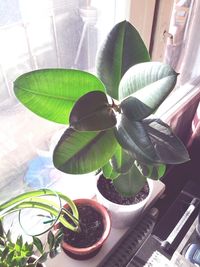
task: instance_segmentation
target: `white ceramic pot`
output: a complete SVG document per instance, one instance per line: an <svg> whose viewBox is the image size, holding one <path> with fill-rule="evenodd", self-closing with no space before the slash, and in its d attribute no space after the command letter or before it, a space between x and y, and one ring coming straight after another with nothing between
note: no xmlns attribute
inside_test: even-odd
<svg viewBox="0 0 200 267"><path fill-rule="evenodd" d="M149 193L147 197L139 203L130 205L123 205L114 203L105 198L99 191L97 187L96 197L98 202L99 202L109 210L111 218L112 226L112 227L117 228L125 228L133 224L145 208L149 202L152 197L154 185L155 181L151 180L152 179L147 179L149 187Z"/></svg>

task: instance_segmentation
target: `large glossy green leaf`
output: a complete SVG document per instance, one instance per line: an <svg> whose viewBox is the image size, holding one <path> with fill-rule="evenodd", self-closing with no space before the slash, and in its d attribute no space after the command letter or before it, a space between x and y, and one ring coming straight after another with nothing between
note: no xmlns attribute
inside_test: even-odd
<svg viewBox="0 0 200 267"><path fill-rule="evenodd" d="M168 125L158 119L144 119L143 121L139 121L129 120L123 113L118 117L120 118L115 129L115 134L116 138L121 146L126 150L130 152L133 157L139 162L145 165L170 164L177 164L185 162L189 160L189 156L187 151L185 147L178 137L174 134Z"/></svg>
<svg viewBox="0 0 200 267"><path fill-rule="evenodd" d="M87 173L94 171L104 166L112 156L114 154L117 144L113 131L113 129L108 130L99 132L80 132L76 131L71 128L68 128L63 135L55 148L53 155L53 161L56 168L66 173L76 174L80 174Z"/></svg>
<svg viewBox="0 0 200 267"><path fill-rule="evenodd" d="M166 97L171 91L174 87L177 79L177 74L168 64L157 62L144 62L146 63L141 63L134 66L129 69L125 74L120 82L119 89L119 99L121 100L135 93L136 94L132 95L149 107L155 109Z"/></svg>
<svg viewBox="0 0 200 267"><path fill-rule="evenodd" d="M78 100L75 104L70 114L70 119L69 117L70 125L70 126L79 131L98 131L103 130L114 127L116 123L116 116L113 110L111 105L108 102L108 100L106 94L100 91L93 91L86 94L80 98Z"/></svg>
<svg viewBox="0 0 200 267"><path fill-rule="evenodd" d="M97 73L98 75L105 85L108 94L115 99L118 99L118 89L119 83L122 77L127 70L132 66L138 63L143 62L149 61L150 59L149 55L144 43L136 29L127 21L124 21L119 23L112 29L104 43L102 45L97 56Z"/></svg>
<svg viewBox="0 0 200 267"><path fill-rule="evenodd" d="M113 183L116 189L121 195L129 197L129 196L133 196L135 195L142 189L146 182L146 177L144 177L135 165L134 163L133 166L127 174L121 175L117 178L113 180Z"/></svg>
<svg viewBox="0 0 200 267"><path fill-rule="evenodd" d="M189 160L189 155L185 147L179 138L174 134L169 126L165 123L159 119L146 119L142 122L144 122L144 126L149 136L154 147L160 163L169 164L178 164L183 163Z"/></svg>
<svg viewBox="0 0 200 267"><path fill-rule="evenodd" d="M14 91L16 96L25 106L38 115L46 119L59 123L68 124L69 120L69 115L72 108L77 99L86 93L94 90L105 91L104 85L102 83L98 78L91 74L86 72L77 70L57 69L41 69L24 74L16 79L14 83Z"/></svg>
<svg viewBox="0 0 200 267"><path fill-rule="evenodd" d="M144 127L142 122L138 121L130 121L124 114L120 114L118 117L118 121L117 125L115 129L115 136L119 143L125 150L130 152L134 159L146 164L151 164L155 162L157 162L158 159L156 154L152 143L145 128Z"/></svg>

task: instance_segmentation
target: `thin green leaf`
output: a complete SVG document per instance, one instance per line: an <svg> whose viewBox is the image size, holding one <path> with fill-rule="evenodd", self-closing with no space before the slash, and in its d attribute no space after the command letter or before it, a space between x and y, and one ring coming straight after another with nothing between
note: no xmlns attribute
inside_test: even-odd
<svg viewBox="0 0 200 267"><path fill-rule="evenodd" d="M40 239L35 236L33 236L33 243L40 253L42 254L44 249L43 250L43 245Z"/></svg>
<svg viewBox="0 0 200 267"><path fill-rule="evenodd" d="M2 220L0 220L0 237L3 237L4 236L4 232L3 227Z"/></svg>
<svg viewBox="0 0 200 267"><path fill-rule="evenodd" d="M39 258L37 261L38 263L42 263L46 261L48 257L48 252L44 252Z"/></svg>
<svg viewBox="0 0 200 267"><path fill-rule="evenodd" d="M55 249L59 248L61 243L63 239L64 233L62 231L58 231L60 232L56 233L55 242L54 247Z"/></svg>
<svg viewBox="0 0 200 267"><path fill-rule="evenodd" d="M149 55L144 43L136 29L127 21L124 21L119 23L112 29L104 43L102 45L97 56L97 73L100 78L106 86L106 90L109 95L115 99L118 99L118 89L119 83L122 77L127 70L132 66L141 62L149 61L150 59Z"/></svg>
<svg viewBox="0 0 200 267"><path fill-rule="evenodd" d="M23 243L23 240L21 235L19 236L18 237L16 241L15 248L17 251L21 251Z"/></svg>
<svg viewBox="0 0 200 267"><path fill-rule="evenodd" d="M81 174L91 172L96 170L100 168L105 165L112 156L114 154L117 144L114 134L113 129L108 130L99 132L78 132L69 127L65 132L58 143L54 150L53 156L53 160L55 167L64 172L74 174Z"/></svg>
<svg viewBox="0 0 200 267"><path fill-rule="evenodd" d="M50 231L48 232L47 241L49 245L49 246L50 251L53 247L55 243L55 238L52 232L53 231Z"/></svg>
<svg viewBox="0 0 200 267"><path fill-rule="evenodd" d="M114 184L116 190L122 195L126 197L128 197L136 195L143 187L146 182L146 177L143 176L135 165L134 163L132 167L129 171L129 172L123 175L120 175L117 179L113 180L113 184Z"/></svg>
<svg viewBox="0 0 200 267"><path fill-rule="evenodd" d="M114 127L116 123L116 117L111 105L108 102L108 100L106 94L100 91L92 91L79 98L78 100L73 107L72 111L71 111L69 120L70 122L70 126L79 131L95 131L106 130L106 129Z"/></svg>
<svg viewBox="0 0 200 267"><path fill-rule="evenodd" d="M15 253L15 251L10 251L7 256L6 262L7 261L9 263L11 263Z"/></svg>
<svg viewBox="0 0 200 267"><path fill-rule="evenodd" d="M7 256L9 252L9 247L6 246L2 252L1 260L4 261Z"/></svg>
<svg viewBox="0 0 200 267"><path fill-rule="evenodd" d="M55 122L64 124L68 124L69 120L69 115L74 104L78 99L81 96L91 91L97 90L101 91L105 91L104 85L102 83L97 77L89 73L82 71L78 70L64 69L41 69L24 74L17 78L14 84L14 91L17 98L29 109L38 115L44 118Z"/></svg>

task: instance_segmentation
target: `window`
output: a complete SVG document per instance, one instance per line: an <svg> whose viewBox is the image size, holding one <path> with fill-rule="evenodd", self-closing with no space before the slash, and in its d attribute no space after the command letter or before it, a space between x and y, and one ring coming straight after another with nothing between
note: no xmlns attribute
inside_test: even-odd
<svg viewBox="0 0 200 267"><path fill-rule="evenodd" d="M12 85L14 80L20 75L29 71L40 68L77 68L94 72L95 57L98 46L104 36L112 27L116 22L125 18L129 1L103 0L99 1L75 0L1 0L0 11L0 82L1 86L0 91L0 122L1 126L0 139L0 188L1 192L0 197L0 201L9 197L8 192L14 195L26 189L27 186L36 187L41 187L56 181L59 175L55 175L51 160L50 149L52 142L52 136L54 136L62 130L63 126L52 123L38 117L34 114L24 108L16 99L13 93Z"/></svg>

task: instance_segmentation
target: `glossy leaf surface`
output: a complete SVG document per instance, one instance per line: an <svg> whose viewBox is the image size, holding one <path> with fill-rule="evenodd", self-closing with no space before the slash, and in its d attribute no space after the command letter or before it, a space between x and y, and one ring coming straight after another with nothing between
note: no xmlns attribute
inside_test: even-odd
<svg viewBox="0 0 200 267"><path fill-rule="evenodd" d="M91 74L83 71L78 70L54 69L43 69L34 71L24 74L17 78L14 84L14 91L17 98L29 109L38 115L44 118L55 122L64 124L68 124L69 120L69 115L74 104L82 95L91 91L97 90L101 91L105 91L104 85L102 83L98 78Z"/></svg>
<svg viewBox="0 0 200 267"><path fill-rule="evenodd" d="M108 102L108 100L106 94L102 92L98 91L93 91L86 94L79 99L78 100L75 104L70 114L70 119L69 117L70 125L70 126L79 131L98 131L103 130L114 127L116 123L116 115L115 115L111 106Z"/></svg>
<svg viewBox="0 0 200 267"><path fill-rule="evenodd" d="M113 180L113 183L116 189L121 195L126 196L133 196L139 192L143 187L146 182L146 177L143 176L135 165L134 163L133 166L128 173L124 174L125 175L120 175L117 179Z"/></svg>
<svg viewBox="0 0 200 267"><path fill-rule="evenodd" d="M121 146L126 150L130 152L133 157L137 160L143 162L141 163L151 164L155 161L157 161L157 156L154 149L153 145L147 132L142 123L143 122L134 121L130 121L124 114L120 114L118 118L118 122L116 127L115 130L115 134L116 138Z"/></svg>
<svg viewBox="0 0 200 267"><path fill-rule="evenodd" d="M185 162L189 160L189 156L187 151L184 145L179 139L172 131L168 125L158 119L144 119L143 121L139 121L129 120L124 114L120 114L120 119L115 129L115 134L116 138L121 146L126 150L130 152L133 157L138 161L142 163L147 165L162 164L177 164Z"/></svg>
<svg viewBox="0 0 200 267"><path fill-rule="evenodd" d="M160 163L169 164L178 164L186 162L190 159L187 151L185 147L179 138L174 134L169 126L165 123L159 119L145 119L144 121L144 125L154 147Z"/></svg>
<svg viewBox="0 0 200 267"><path fill-rule="evenodd" d="M171 91L174 87L176 82L177 77L177 73L167 64L158 62L146 62L144 63L138 64L130 68L125 74L120 82L119 89L119 99L121 100L128 97L134 93L133 97L135 97L142 102L147 106L154 110L157 106L161 104L161 103Z"/></svg>
<svg viewBox="0 0 200 267"><path fill-rule="evenodd" d="M118 99L118 89L119 83L122 77L127 70L132 66L141 62L149 61L150 59L149 55L144 43L136 29L127 21L124 21L119 23L112 29L107 38L101 47L97 56L97 73L100 78L106 86L106 90L109 95L115 99Z"/></svg>
<svg viewBox="0 0 200 267"><path fill-rule="evenodd" d="M56 168L66 173L76 174L80 174L87 173L94 171L102 167L107 163L114 153L117 145L117 142L114 136L113 129L108 130L99 132L80 132L76 131L71 128L68 128L63 135L55 148L53 156L53 161Z"/></svg>

